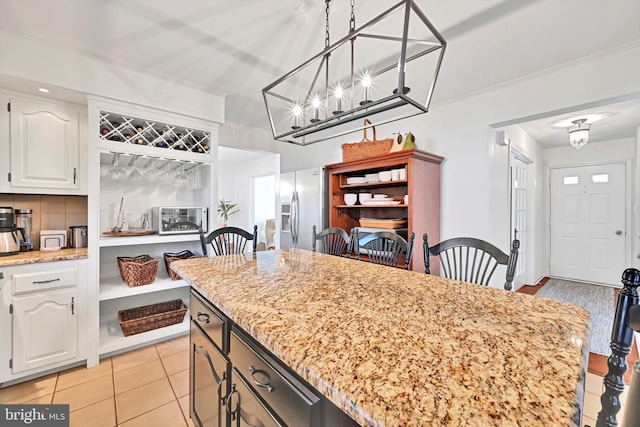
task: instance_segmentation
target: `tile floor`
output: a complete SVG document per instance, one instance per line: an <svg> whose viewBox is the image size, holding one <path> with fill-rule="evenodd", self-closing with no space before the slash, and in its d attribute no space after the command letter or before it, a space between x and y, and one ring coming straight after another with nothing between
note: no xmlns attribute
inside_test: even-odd
<svg viewBox="0 0 640 427"><path fill-rule="evenodd" d="M102 360L99 365L93 368L79 367L0 389L0 403L22 403L45 404L68 403L70 407L70 427L146 427L150 426L169 427L193 427L188 412L189 403L188 390L189 373L188 335L179 338Z"/></svg>
<svg viewBox="0 0 640 427"><path fill-rule="evenodd" d="M68 403L70 407L70 427L145 427L149 426L170 427L193 427L188 412L188 371L189 367L188 336L179 338L102 360L98 366L90 369L79 367L5 388L0 390L0 403ZM595 421L600 408L600 397L603 386L602 377L588 373L585 394L583 424L595 427ZM626 398L626 392L621 395L623 406ZM624 410L624 406L618 417L620 422Z"/></svg>

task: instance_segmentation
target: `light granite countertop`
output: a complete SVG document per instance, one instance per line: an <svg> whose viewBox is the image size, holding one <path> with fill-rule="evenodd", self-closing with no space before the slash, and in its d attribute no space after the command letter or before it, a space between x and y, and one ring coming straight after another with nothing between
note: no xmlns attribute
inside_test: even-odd
<svg viewBox="0 0 640 427"><path fill-rule="evenodd" d="M577 426L580 420L590 336L590 319L587 310L567 303L449 280L438 277L302 250L279 250L248 254L192 259L172 263L171 267L234 322L362 426Z"/></svg>
<svg viewBox="0 0 640 427"><path fill-rule="evenodd" d="M83 259L88 258L88 252L87 248L68 248L50 252L41 251L19 252L18 254L0 257L0 267L28 264L50 262L58 261Z"/></svg>

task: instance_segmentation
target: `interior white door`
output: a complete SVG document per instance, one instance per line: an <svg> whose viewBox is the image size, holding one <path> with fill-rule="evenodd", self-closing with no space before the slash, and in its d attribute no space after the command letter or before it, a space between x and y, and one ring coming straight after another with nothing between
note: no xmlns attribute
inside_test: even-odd
<svg viewBox="0 0 640 427"><path fill-rule="evenodd" d="M520 244L513 282L513 288L517 290L526 283L526 262L528 254L526 250L528 237L527 222L527 163L512 155L511 178L511 239L519 238Z"/></svg>
<svg viewBox="0 0 640 427"><path fill-rule="evenodd" d="M550 276L606 284L619 285L619 279L625 265L625 244L626 238L625 209L625 163L555 169L551 170L550 209Z"/></svg>

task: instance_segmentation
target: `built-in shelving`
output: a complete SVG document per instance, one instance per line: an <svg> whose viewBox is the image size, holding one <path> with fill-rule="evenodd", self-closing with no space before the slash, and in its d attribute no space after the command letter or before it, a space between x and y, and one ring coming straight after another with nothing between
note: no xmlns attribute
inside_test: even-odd
<svg viewBox="0 0 640 427"><path fill-rule="evenodd" d="M155 234L153 235L116 237L112 237L102 236L99 241L99 247L117 247L122 246L145 245L182 242L190 242L199 241L199 234L184 234L162 235Z"/></svg>
<svg viewBox="0 0 640 427"><path fill-rule="evenodd" d="M139 286L130 287L119 277L113 277L115 278L102 279L100 285L99 301L104 301L113 299L130 297L136 295L140 295L153 292L156 292L191 286L183 280L173 280L170 278L159 278L151 284Z"/></svg>
<svg viewBox="0 0 640 427"><path fill-rule="evenodd" d="M97 195L89 200L89 217L90 229L96 230L90 237L90 282L97 283L92 292L97 313L92 326L98 330L94 362L100 357L111 355L187 333L189 328L189 312L181 323L130 336L125 338L117 319L119 311L132 308L179 299L188 305L189 284L182 280L171 280L165 270L163 253L185 250L200 252L200 237L198 233L173 234L157 234L159 218L154 218L158 207L213 207L216 202L216 169L218 129L219 124L204 120L141 106L105 99L91 98L89 105L89 162L91 173L89 180L90 193ZM136 256L146 254L158 260L158 269L154 283L130 288L120 277L117 262L117 256ZM127 225L122 229L132 231L130 224L144 214L151 223L136 236L115 236L103 234L111 232L114 222ZM210 230L215 218L208 218L206 228Z"/></svg>

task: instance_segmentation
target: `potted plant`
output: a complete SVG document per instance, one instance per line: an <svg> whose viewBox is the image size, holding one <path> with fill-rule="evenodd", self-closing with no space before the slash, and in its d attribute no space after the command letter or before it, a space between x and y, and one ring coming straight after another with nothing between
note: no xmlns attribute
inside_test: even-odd
<svg viewBox="0 0 640 427"><path fill-rule="evenodd" d="M239 209L234 209L238 205L224 199L220 199L219 203L217 211L218 211L219 217L222 221L219 224L219 226L226 226L229 217L235 213L239 212Z"/></svg>

